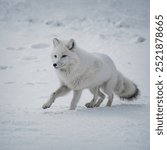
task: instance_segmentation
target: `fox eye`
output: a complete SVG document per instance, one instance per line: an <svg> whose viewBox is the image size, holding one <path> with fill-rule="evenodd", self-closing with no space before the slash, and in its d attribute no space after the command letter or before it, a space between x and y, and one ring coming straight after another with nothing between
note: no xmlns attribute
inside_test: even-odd
<svg viewBox="0 0 167 150"><path fill-rule="evenodd" d="M63 58L67 57L67 55L62 55L62 59Z"/></svg>
<svg viewBox="0 0 167 150"><path fill-rule="evenodd" d="M57 55L54 55L55 58L57 58Z"/></svg>

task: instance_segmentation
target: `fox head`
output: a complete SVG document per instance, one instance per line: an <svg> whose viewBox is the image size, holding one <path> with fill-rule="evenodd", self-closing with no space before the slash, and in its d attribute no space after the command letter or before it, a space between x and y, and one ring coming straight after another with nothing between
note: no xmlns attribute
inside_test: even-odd
<svg viewBox="0 0 167 150"><path fill-rule="evenodd" d="M53 67L56 69L67 69L68 67L76 65L79 60L76 52L76 44L74 40L75 39L71 39L68 41L63 41L56 38L54 38L53 41L53 51L51 55L53 63Z"/></svg>

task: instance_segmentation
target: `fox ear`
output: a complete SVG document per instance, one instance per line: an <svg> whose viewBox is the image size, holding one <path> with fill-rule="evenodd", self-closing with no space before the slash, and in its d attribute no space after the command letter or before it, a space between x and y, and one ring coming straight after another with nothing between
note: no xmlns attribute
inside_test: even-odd
<svg viewBox="0 0 167 150"><path fill-rule="evenodd" d="M57 47L60 42L60 40L56 38L55 39L54 37L53 42L54 47Z"/></svg>
<svg viewBox="0 0 167 150"><path fill-rule="evenodd" d="M75 46L75 42L74 39L70 39L67 45L67 47L69 50L73 50Z"/></svg>

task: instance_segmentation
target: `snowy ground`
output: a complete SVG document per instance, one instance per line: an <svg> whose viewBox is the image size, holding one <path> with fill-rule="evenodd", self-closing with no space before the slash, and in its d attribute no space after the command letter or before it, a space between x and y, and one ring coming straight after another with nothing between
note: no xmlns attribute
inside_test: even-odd
<svg viewBox="0 0 167 150"><path fill-rule="evenodd" d="M149 150L149 0L48 0L0 0L0 91L0 150L65 150L69 149L74 150L102 150ZM130 103L124 102L115 97L113 106L109 108L104 107L106 100L100 108L88 109L84 107L85 103L91 100L92 96L88 91L84 92L78 106L77 110L73 111L68 110L70 101L72 96L72 93L62 98L59 98L51 108L47 110L42 110L41 106L47 100L49 96L59 85L58 81L51 62L50 55L52 48L52 37L63 39L74 38L80 47L88 51L105 53L112 57L118 69L124 74L136 83L141 91L141 95L138 100Z"/></svg>

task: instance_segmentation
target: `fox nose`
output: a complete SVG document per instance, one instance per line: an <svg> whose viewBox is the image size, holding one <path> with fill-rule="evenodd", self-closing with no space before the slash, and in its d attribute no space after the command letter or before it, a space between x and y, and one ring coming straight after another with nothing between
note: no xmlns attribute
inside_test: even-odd
<svg viewBox="0 0 167 150"><path fill-rule="evenodd" d="M56 62L54 65L53 63L53 67L57 67L57 66Z"/></svg>

